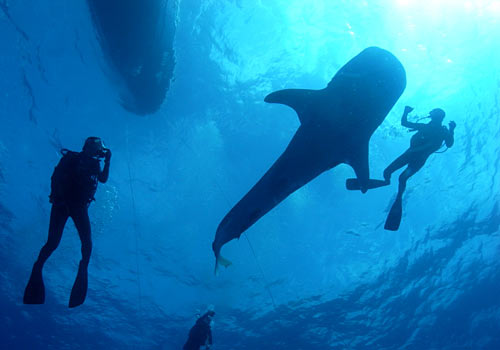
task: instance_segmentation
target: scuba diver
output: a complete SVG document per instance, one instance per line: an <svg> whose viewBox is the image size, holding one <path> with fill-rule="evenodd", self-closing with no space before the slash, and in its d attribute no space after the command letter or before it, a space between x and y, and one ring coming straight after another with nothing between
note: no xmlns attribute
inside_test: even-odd
<svg viewBox="0 0 500 350"><path fill-rule="evenodd" d="M60 150L63 156L55 168L51 178L51 193L49 197L52 204L47 242L42 248L32 270L30 278L25 291L23 300L24 304L43 304L45 300L45 291L42 274L43 265L59 245L67 219L71 216L80 237L82 258L79 264L77 276L72 289L69 304L70 309L80 305L85 301L87 290L87 270L92 248L90 220L88 214L88 207L94 199L94 195L97 189L98 181L103 183L107 181L109 174L111 151L104 146L100 138L96 137L88 137L81 152L74 152L66 149ZM103 157L105 165L101 171L100 161Z"/></svg>
<svg viewBox="0 0 500 350"><path fill-rule="evenodd" d="M431 118L430 122L426 124L409 122L407 119L408 115L414 108L406 106L401 120L401 124L417 134L412 135L410 143L410 148L395 160L385 169L383 173L385 184L390 184L390 180L392 173L406 165L408 166L401 174L399 178L399 186L397 196L386 220L384 228L388 230L394 231L398 230L401 221L402 213L402 197L405 190L408 179L421 169L424 165L429 156L437 151L442 147L444 142L447 148L453 147L454 141L454 130L457 124L453 121L450 121L449 128L441 125L446 113L441 109L437 108L432 110L427 118Z"/></svg>
<svg viewBox="0 0 500 350"><path fill-rule="evenodd" d="M186 343L183 348L183 350L199 350L204 345L206 350L210 349L212 345L212 336L211 329L212 319L215 314L213 310L207 312L197 320L195 324L191 329L189 333L188 339Z"/></svg>

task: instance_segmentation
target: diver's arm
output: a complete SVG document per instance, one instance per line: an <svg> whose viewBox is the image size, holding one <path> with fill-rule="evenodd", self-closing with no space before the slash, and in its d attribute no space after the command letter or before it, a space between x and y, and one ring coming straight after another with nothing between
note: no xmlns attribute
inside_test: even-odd
<svg viewBox="0 0 500 350"><path fill-rule="evenodd" d="M452 120L449 124L449 130L447 130L445 138L445 143L448 148L450 148L453 146L454 142L454 130L456 126L456 123L453 121Z"/></svg>
<svg viewBox="0 0 500 350"><path fill-rule="evenodd" d="M107 181L109 176L110 160L111 156L111 152L108 148L106 151L106 152L103 171L102 169L102 172L101 170L98 176L98 180L102 183L108 182Z"/></svg>
<svg viewBox="0 0 500 350"><path fill-rule="evenodd" d="M405 127L417 130L420 130L421 128L424 124L418 123L409 122L407 119L408 115L412 110L413 112L413 108L409 106L406 106L401 119L401 125Z"/></svg>

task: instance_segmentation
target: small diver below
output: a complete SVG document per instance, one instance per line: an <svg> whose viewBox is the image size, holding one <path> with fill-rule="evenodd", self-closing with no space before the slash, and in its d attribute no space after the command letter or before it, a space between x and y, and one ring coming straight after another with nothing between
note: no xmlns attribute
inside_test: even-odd
<svg viewBox="0 0 500 350"><path fill-rule="evenodd" d="M213 323L212 319L216 313L211 309L198 319L195 324L191 329L189 333L188 339L186 343L183 347L183 350L200 350L204 345L205 350L209 350L212 345L212 338L211 327Z"/></svg>
<svg viewBox="0 0 500 350"><path fill-rule="evenodd" d="M42 274L42 270L46 261L59 245L67 219L71 216L80 237L82 258L79 264L77 276L72 289L69 304L70 309L84 303L86 297L88 281L87 273L92 247L90 222L87 208L94 199L94 195L97 189L98 182L104 183L108 180L110 165L111 151L104 146L100 138L94 137L88 137L81 152L75 152L64 149L60 151L63 155L56 167L51 178L51 188L50 201L52 205L49 228L48 238L46 243L42 248L32 270L30 278L25 290L23 300L24 304L43 304L45 300L45 289ZM103 157L105 165L101 171L100 161Z"/></svg>
<svg viewBox="0 0 500 350"><path fill-rule="evenodd" d="M457 124L453 121L449 121L449 128L442 125L446 113L440 108L433 109L426 118L431 118L430 122L426 124L422 123L414 123L407 120L409 113L414 110L411 106L406 106L401 119L401 124L417 134L412 135L409 149L396 159L384 170L383 174L384 180L371 180L378 182L378 186L371 186L374 188L389 185L392 173L401 168L407 166L405 170L400 174L398 191L394 202L387 217L384 227L386 230L397 231L400 225L402 217L402 198L409 178L419 171L425 164L430 155L438 151L444 144L450 149L454 143L454 130ZM358 179L348 179L345 183L348 190L360 190Z"/></svg>

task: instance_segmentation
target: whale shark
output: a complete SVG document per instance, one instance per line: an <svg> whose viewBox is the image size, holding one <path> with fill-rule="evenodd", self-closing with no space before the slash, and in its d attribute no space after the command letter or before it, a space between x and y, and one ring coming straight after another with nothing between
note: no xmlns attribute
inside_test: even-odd
<svg viewBox="0 0 500 350"><path fill-rule="evenodd" d="M406 86L406 73L402 64L392 53L377 47L370 47L365 49L343 66L334 76L325 89L318 90L296 89L287 89L274 92L265 97L265 102L270 103L283 104L295 109L301 124L286 149L271 167L240 201L229 211L219 224L212 246L216 259L216 272L219 265L228 266L231 262L220 255L222 246L233 239L237 238L263 216L274 208L292 193L308 183L322 173L342 163L351 166L355 173L360 190L364 193L372 186L369 174L369 142L372 135L385 118L403 92ZM379 180L375 180L373 187L379 187Z"/></svg>

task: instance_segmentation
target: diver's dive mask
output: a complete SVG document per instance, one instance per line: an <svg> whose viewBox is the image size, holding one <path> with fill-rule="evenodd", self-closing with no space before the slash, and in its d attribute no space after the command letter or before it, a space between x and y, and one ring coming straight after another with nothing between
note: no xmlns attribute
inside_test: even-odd
<svg viewBox="0 0 500 350"><path fill-rule="evenodd" d="M98 137L88 137L85 142L84 146L83 147L83 151L91 157L104 158L106 154L106 148L103 143L101 139Z"/></svg>
<svg viewBox="0 0 500 350"><path fill-rule="evenodd" d="M439 108L436 108L429 112L429 118L431 118L431 120L436 121L442 122L443 121L445 117L445 111Z"/></svg>

